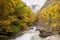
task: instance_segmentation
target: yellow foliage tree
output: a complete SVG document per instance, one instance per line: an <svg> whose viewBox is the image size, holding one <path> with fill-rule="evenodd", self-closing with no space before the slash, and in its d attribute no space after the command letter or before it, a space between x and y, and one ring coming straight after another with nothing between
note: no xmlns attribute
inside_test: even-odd
<svg viewBox="0 0 60 40"><path fill-rule="evenodd" d="M49 7L47 7L41 11L40 11L37 16L38 16L39 20L40 20L40 25L41 25L41 22L43 26L45 25L45 27L48 27L50 29L50 28L58 30L58 27L60 29L60 25L59 25L60 24L60 21L59 20L60 20L60 2L59 1L56 2ZM42 21L41 21L42 20ZM43 23L42 22L43 22Z"/></svg>
<svg viewBox="0 0 60 40"><path fill-rule="evenodd" d="M21 2L21 0L0 0L0 35L5 35L9 37L13 35L12 34L19 32L19 31L27 29L28 25L28 22L30 24L31 23L35 20L35 16L33 12L31 11L30 7L27 7L25 3Z"/></svg>

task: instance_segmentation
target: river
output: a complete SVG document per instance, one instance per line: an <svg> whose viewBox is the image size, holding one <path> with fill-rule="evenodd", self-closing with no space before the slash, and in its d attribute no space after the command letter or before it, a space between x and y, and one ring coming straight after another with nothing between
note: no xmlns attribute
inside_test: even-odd
<svg viewBox="0 0 60 40"><path fill-rule="evenodd" d="M16 38L11 40L60 40L60 35L55 35L49 36L45 38L42 38L38 35L40 34L39 31L29 31L27 32L21 36L20 36Z"/></svg>
<svg viewBox="0 0 60 40"><path fill-rule="evenodd" d="M39 37L39 31L33 31L35 32L28 31L27 33L23 34L23 35L18 37L14 39L11 40L43 40L43 38Z"/></svg>

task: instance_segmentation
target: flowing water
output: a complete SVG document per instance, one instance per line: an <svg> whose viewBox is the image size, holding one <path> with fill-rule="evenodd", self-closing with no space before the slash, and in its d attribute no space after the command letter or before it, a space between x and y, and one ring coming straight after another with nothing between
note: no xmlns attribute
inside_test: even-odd
<svg viewBox="0 0 60 40"><path fill-rule="evenodd" d="M49 36L45 38L42 38L38 35L40 34L39 31L32 31L34 32L28 31L27 33L23 34L23 35L18 37L14 39L11 40L60 40L60 35L57 35Z"/></svg>
<svg viewBox="0 0 60 40"><path fill-rule="evenodd" d="M30 32L30 31L26 33L21 36L16 38L17 39L11 39L14 40L43 40L43 38L39 37L39 31Z"/></svg>

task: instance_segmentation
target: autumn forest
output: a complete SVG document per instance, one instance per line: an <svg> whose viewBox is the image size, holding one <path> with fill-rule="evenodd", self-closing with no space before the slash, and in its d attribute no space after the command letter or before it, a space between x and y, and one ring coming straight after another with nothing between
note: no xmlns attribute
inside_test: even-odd
<svg viewBox="0 0 60 40"><path fill-rule="evenodd" d="M48 7L47 7L40 11L36 14L32 11L30 7L28 7L25 3L20 0L0 0L0 39L8 38L12 38L11 37L16 35L17 34L22 32L26 30L30 27L33 25L31 24L36 24L37 21L39 21L38 24L45 29L42 29L46 32L55 32L56 31L59 35L60 33L60 1L59 0L55 2L51 5Z"/></svg>

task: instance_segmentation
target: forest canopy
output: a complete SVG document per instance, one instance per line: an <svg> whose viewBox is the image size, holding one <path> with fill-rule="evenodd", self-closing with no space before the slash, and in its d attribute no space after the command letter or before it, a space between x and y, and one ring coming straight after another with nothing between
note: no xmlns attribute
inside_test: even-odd
<svg viewBox="0 0 60 40"><path fill-rule="evenodd" d="M38 15L36 16L38 16L38 20L40 20L40 26L43 26L44 28L48 28L48 30L56 30L60 32L60 1L56 1L56 2L51 5L52 6L47 7L39 12L38 11Z"/></svg>
<svg viewBox="0 0 60 40"><path fill-rule="evenodd" d="M32 23L35 19L35 15L32 11L30 7L27 7L25 3L21 2L21 0L0 0L0 36L10 37L12 34L19 32L23 30L25 30L29 27L29 23Z"/></svg>

